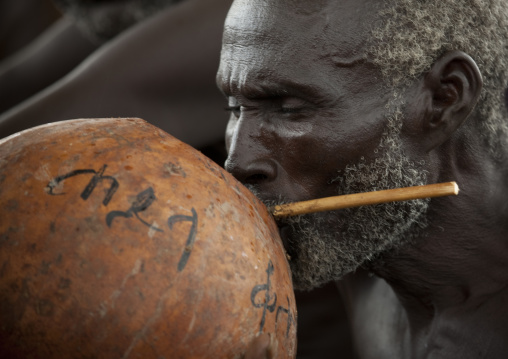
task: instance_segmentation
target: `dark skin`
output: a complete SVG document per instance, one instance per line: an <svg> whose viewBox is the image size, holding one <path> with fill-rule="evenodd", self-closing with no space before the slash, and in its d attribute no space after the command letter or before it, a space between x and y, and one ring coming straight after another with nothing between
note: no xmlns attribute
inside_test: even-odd
<svg viewBox="0 0 508 359"><path fill-rule="evenodd" d="M404 246L397 252L385 253L383 262L373 267L373 277L360 270L343 278L338 284L346 302L358 358L504 358L508 350L508 312L505 307L508 300L508 245L507 161L493 161L482 141L467 121L479 120L471 116L482 90L482 76L474 60L462 51L450 51L439 58L428 72L415 80L402 96L406 104L400 136L405 153L416 162L424 161L429 183L456 180L461 188L459 197L432 199L428 213L430 224L414 244ZM274 199L280 194L292 201L335 195L335 186L329 182L339 170L363 157L372 159L385 125L384 106L390 97L390 89L383 87L379 70L367 61L358 60L364 50L369 25L375 21L376 10L370 1L246 1L235 1L226 22L221 63L217 78L219 86L227 97L232 110L227 132L228 159L225 167L242 182L254 186L262 199ZM257 349L260 357L269 357L267 340L258 340L248 355Z"/></svg>

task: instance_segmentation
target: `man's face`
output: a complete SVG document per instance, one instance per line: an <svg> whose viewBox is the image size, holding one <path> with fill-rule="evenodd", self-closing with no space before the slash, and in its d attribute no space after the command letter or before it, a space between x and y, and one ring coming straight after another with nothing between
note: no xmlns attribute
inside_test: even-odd
<svg viewBox="0 0 508 359"><path fill-rule="evenodd" d="M422 184L426 176L403 153L403 144L394 125L401 117L393 92L385 89L378 70L364 59L369 26L376 20L376 12L368 0L320 1L276 0L261 1L241 0L234 3L226 21L218 83L228 99L232 112L226 134L228 153L226 168L265 201L299 201L341 194L393 187ZM308 289L340 277L408 235L407 231L425 210L424 202L417 202L319 214L281 223L281 235L289 254L296 287Z"/></svg>

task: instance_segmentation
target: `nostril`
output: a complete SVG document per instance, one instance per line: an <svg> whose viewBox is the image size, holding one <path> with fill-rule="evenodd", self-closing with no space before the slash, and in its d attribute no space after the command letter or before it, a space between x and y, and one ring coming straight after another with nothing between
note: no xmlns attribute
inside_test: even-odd
<svg viewBox="0 0 508 359"><path fill-rule="evenodd" d="M268 179L268 176L264 174L258 173L259 174L254 174L249 176L245 179L245 183L252 184L256 184L264 181Z"/></svg>
<svg viewBox="0 0 508 359"><path fill-rule="evenodd" d="M258 184L256 185L274 180L277 176L277 164L269 159L257 160L252 160L249 158L243 158L240 160L236 157L230 156L226 161L225 166L226 170L232 174L236 179L245 184Z"/></svg>

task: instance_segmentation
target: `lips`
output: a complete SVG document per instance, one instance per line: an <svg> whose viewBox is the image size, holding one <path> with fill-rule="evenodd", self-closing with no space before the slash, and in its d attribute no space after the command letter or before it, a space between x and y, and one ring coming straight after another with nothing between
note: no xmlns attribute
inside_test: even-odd
<svg viewBox="0 0 508 359"><path fill-rule="evenodd" d="M289 239L290 232L291 230L289 226L290 225L284 224L280 225L278 225L279 229L280 236L285 249L288 250L289 246L288 237Z"/></svg>
<svg viewBox="0 0 508 359"><path fill-rule="evenodd" d="M267 208L280 204L291 202L287 200L281 196L275 197L271 194L269 195L259 190L259 186L252 184L247 183L243 185L252 192L260 201L264 203ZM278 227L281 240L286 251L290 256L292 251L291 244L291 228L289 224L282 219L278 219L276 223Z"/></svg>

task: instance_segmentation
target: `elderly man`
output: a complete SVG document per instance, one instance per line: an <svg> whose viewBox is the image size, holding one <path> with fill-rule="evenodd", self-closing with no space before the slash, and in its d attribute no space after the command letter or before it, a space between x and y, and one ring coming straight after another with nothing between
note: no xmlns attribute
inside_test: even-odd
<svg viewBox="0 0 508 359"><path fill-rule="evenodd" d="M267 203L295 201L341 194L456 180L462 191L459 197L411 201L303 216L280 223L281 235L288 252L296 288L310 289L336 279L347 304L357 353L360 358L505 358L508 352L508 204L508 117L504 94L508 78L508 10L503 0L312 0L235 0L226 21L218 83L228 100L231 115L227 131L228 158L225 167Z"/></svg>

